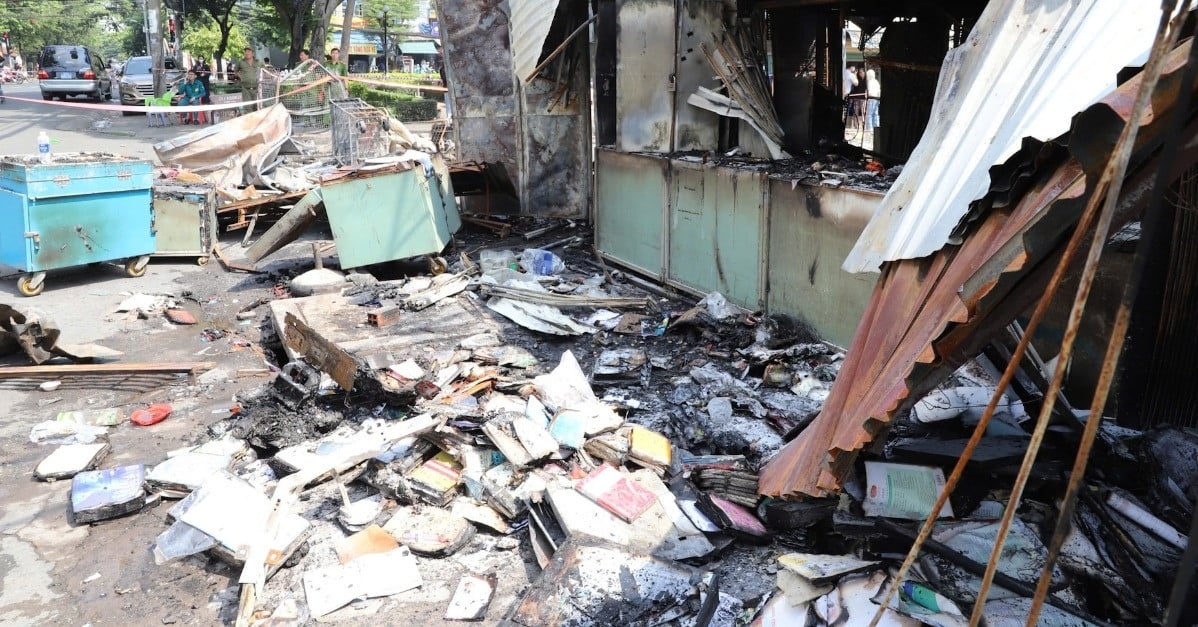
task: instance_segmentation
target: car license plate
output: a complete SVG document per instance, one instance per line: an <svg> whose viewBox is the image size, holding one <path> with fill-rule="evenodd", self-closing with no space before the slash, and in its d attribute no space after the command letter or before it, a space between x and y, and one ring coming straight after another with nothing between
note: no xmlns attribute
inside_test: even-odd
<svg viewBox="0 0 1198 627"><path fill-rule="evenodd" d="M59 79L72 79L76 76L74 72L60 72L57 74Z"/></svg>

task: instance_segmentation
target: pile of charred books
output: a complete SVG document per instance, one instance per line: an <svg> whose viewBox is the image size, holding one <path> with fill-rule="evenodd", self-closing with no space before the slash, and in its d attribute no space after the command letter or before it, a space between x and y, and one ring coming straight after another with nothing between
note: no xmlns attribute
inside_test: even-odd
<svg viewBox="0 0 1198 627"><path fill-rule="evenodd" d="M514 625L866 625L879 612L881 625L966 625L1002 516L1003 489L1027 446L1026 413L1017 399L1003 407L910 575L896 585L894 574L941 491L968 433L993 389L992 367L973 362L921 402L861 462L839 498L786 501L759 497L757 470L819 412L844 355L790 320L745 313L714 293L694 304L633 294L630 285L573 271L556 256L484 250L477 265L465 257L446 274L388 282L355 278L336 293L271 301L272 319L290 358L271 383L238 399L238 412L209 426L202 440L154 465L53 473L73 480L73 517L81 523L134 512L159 499L169 499L169 522L152 549L159 564L202 554L244 569L241 583L265 580L241 618L275 625L368 616L416 602L442 604L446 620L501 620ZM1161 616L1182 553L1198 485L1198 436L1175 428L1143 433L1104 426L1104 461L1088 480L1040 625L1096 625L1150 622ZM1062 484L1061 463L1047 452L1009 534L984 615L987 625L1024 624Z"/></svg>

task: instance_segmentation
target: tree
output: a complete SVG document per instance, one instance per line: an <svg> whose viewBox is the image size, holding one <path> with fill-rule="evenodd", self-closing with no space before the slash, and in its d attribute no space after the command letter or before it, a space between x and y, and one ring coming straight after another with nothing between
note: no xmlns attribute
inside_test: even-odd
<svg viewBox="0 0 1198 627"><path fill-rule="evenodd" d="M194 57L206 59L215 57L218 65L226 48L237 50L243 49L249 45L248 40L237 25L231 25L227 33L222 31L217 23L210 18L193 21L183 40L184 48L190 52Z"/></svg>
<svg viewBox="0 0 1198 627"><path fill-rule="evenodd" d="M229 41L236 26L231 19L233 10L237 4L238 0L189 0L184 3L188 16L203 14L209 19L219 35L216 46L210 55L204 55L215 57L218 68L231 43L234 50L239 50L246 46L244 34L241 38L241 43L236 43ZM185 46L187 41L188 32L184 37Z"/></svg>
<svg viewBox="0 0 1198 627"><path fill-rule="evenodd" d="M342 30L340 39L339 48L345 52L347 59L351 48L352 21L355 10L356 0L346 0L344 13L345 17L342 23Z"/></svg>
<svg viewBox="0 0 1198 627"><path fill-rule="evenodd" d="M263 0L271 6L286 25L289 33L288 47L289 51L287 65L292 65L297 61L299 52L303 47L311 31L311 18L315 0ZM322 4L330 0L321 0Z"/></svg>
<svg viewBox="0 0 1198 627"><path fill-rule="evenodd" d="M32 55L43 46L49 44L82 44L100 51L102 43L111 38L112 33L118 33L124 25L123 16L137 12L131 0L104 0L100 2L73 2L66 11L61 0L6 0L0 4L0 31L9 33L11 43L26 56Z"/></svg>

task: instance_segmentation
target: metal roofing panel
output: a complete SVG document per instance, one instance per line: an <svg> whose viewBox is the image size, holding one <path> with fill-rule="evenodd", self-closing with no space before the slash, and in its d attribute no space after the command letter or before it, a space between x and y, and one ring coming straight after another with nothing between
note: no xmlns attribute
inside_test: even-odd
<svg viewBox="0 0 1198 627"><path fill-rule="evenodd" d="M903 170L842 266L849 272L875 271L885 261L926 257L952 240L951 234L974 201L982 197L990 186L989 168L1016 154L1025 136L1049 141L1066 131L1073 115L1112 90L1120 69L1144 62L1160 19L1160 4L1149 0L995 0L990 2L965 43L947 54L940 75L930 123Z"/></svg>
<svg viewBox="0 0 1198 627"><path fill-rule="evenodd" d="M524 80L536 67L540 59L544 44L550 30L559 2L558 0L508 0L511 8L510 26L513 69L519 79Z"/></svg>
<svg viewBox="0 0 1198 627"><path fill-rule="evenodd" d="M898 414L948 376L1043 294L1068 238L1076 224L1096 173L1128 119L1134 96L1141 82L1138 75L1076 117L1066 156L1060 145L1029 142L1002 170L1023 172L1022 176L1002 181L1002 185L986 196L985 208L960 245L945 247L928 257L887 263L830 394L817 418L761 470L759 493L774 496L824 496L839 489L856 456ZM1139 208L1157 168L1154 160L1144 161L1164 140L1166 114L1177 100L1190 42L1171 52L1152 101L1155 109L1141 121L1132 161L1140 166L1125 185L1114 225L1128 221ZM1198 158L1198 151L1178 155L1173 168L1186 168ZM1191 121L1186 137L1198 134L1198 122ZM1077 259L1086 256L1084 246Z"/></svg>

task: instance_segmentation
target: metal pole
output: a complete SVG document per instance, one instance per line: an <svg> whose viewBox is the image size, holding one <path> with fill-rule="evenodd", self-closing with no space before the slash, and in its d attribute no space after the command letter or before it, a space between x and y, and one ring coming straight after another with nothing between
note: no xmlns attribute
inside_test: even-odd
<svg viewBox="0 0 1198 627"><path fill-rule="evenodd" d="M165 90L164 63L164 52L162 34L162 22L161 18L162 0L147 0L147 26L150 50L148 52L152 59L153 85L155 98L162 96Z"/></svg>
<svg viewBox="0 0 1198 627"><path fill-rule="evenodd" d="M385 77L389 76L389 56L388 33L388 21L389 15L385 9L383 12L383 36L384 58L384 75Z"/></svg>
<svg viewBox="0 0 1198 627"><path fill-rule="evenodd" d="M146 55L150 54L150 39L148 21L148 9L147 0L140 0L140 3L143 10L143 33L145 41L146 51Z"/></svg>

